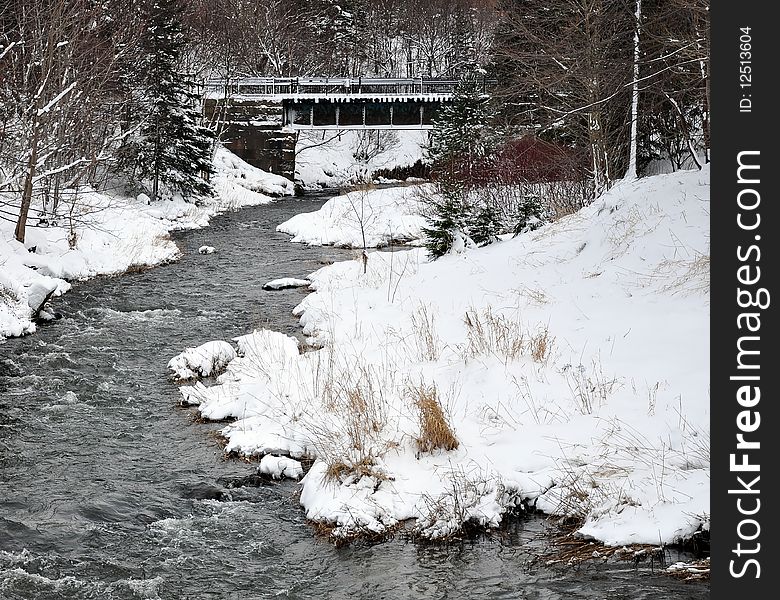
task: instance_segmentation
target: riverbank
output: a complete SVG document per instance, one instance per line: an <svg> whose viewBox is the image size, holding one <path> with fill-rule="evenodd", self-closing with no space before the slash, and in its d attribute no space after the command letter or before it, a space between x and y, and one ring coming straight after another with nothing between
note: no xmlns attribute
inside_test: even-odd
<svg viewBox="0 0 780 600"><path fill-rule="evenodd" d="M263 283L291 275L303 277L330 262L349 259L351 251L289 243L287 235L275 232L276 226L300 212L319 208L327 198L306 196L225 213L212 219L209 227L171 234L183 254L174 263L119 277L99 277L79 284L51 304L64 317L30 336L8 339L0 349L0 459L5 494L0 494L0 598L78 600L92 598L185 600L204 597L258 599L276 595L299 599L385 596L400 600L446 595L454 600L486 597L516 598L531 590L551 600L573 598L600 600L619 591L628 598L707 598L709 587L660 576L656 560L654 573L650 562L584 565L579 569L549 567L534 558L545 549L546 522L536 514L508 520L494 534L447 544L409 543L403 536L380 545L359 542L340 548L316 535L297 501L298 482L256 476L257 460L227 460L214 435L226 425L193 420L192 410L178 409L178 387L165 372L168 359L185 348L216 338L230 339L262 326L300 337L300 325L290 311L303 299L305 289L262 290ZM215 254L200 255L197 249L207 244L219 249ZM668 560L678 561L677 552L667 552Z"/></svg>
<svg viewBox="0 0 780 600"><path fill-rule="evenodd" d="M241 354L211 388L198 384L181 388L185 403L195 404L204 418L237 420L223 429L228 451L253 456L270 454L312 458L315 462L301 483L301 503L309 520L326 525L335 537L382 533L412 519L418 536L443 540L470 524L495 528L507 513L529 507L577 521L577 533L612 545L670 543L709 529L708 265L709 172L702 170L620 182L611 191L580 212L517 238L429 262L423 250L371 253L368 260L337 263L310 274L313 292L295 310L310 341L322 349L301 355L295 338L263 329L237 339Z"/></svg>
<svg viewBox="0 0 780 600"><path fill-rule="evenodd" d="M151 203L145 195L131 196L120 190L99 191L81 187L73 203L74 215L62 211L55 225L37 226L37 220L30 218L24 245L13 239L13 222L0 221L0 338L27 334L36 331L35 314L39 304L47 294L58 296L70 290L72 280L82 280L101 275L116 275L130 270L158 265L177 259L179 251L169 234L173 230L206 227L213 216L224 211L271 202L274 196L293 195L293 182L253 167L220 147L215 154L214 197L200 198L191 203L176 197ZM7 195L0 199L13 203L13 198ZM36 215L37 206L30 213Z"/></svg>

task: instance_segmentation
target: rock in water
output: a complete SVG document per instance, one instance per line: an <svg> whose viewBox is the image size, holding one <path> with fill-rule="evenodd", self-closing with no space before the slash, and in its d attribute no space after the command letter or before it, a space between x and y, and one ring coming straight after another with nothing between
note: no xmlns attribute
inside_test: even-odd
<svg viewBox="0 0 780 600"><path fill-rule="evenodd" d="M263 290L279 290L300 287L307 287L312 283L308 280L289 278L282 278L270 281L263 285Z"/></svg>

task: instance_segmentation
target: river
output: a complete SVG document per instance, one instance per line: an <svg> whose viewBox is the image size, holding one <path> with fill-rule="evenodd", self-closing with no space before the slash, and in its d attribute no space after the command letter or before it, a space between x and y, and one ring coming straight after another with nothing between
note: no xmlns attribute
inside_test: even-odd
<svg viewBox="0 0 780 600"><path fill-rule="evenodd" d="M183 253L180 261L144 272L80 283L51 305L64 316L28 337L0 342L0 599L199 599L250 600L281 597L307 599L527 598L544 600L563 598L709 598L708 584L686 583L624 565L552 570L531 563L543 526L541 518L517 519L501 535L459 544L437 545L395 541L338 548L315 535L297 503L295 482L259 483L252 478L256 464L224 458L215 435L221 425L197 422L192 411L178 407L179 394L166 373L166 362L181 350L214 339L229 339L263 326L298 335L298 324L290 311L306 293L298 289L270 292L260 289L265 281L284 276L302 277L327 262L351 256L349 251L292 244L274 227L296 213L319 209L324 199L307 196L218 216L209 228L173 234ZM199 255L200 245L215 246L216 254Z"/></svg>

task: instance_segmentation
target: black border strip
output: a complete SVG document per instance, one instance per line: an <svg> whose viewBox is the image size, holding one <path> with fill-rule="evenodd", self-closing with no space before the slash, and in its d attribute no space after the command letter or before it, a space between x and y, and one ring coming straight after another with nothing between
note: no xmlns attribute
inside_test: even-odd
<svg viewBox="0 0 780 600"><path fill-rule="evenodd" d="M711 455L712 491L711 574L712 598L720 599L778 598L777 568L773 560L777 535L777 475L779 424L777 416L778 396L773 346L779 342L773 302L780 302L780 292L774 282L778 268L771 261L778 253L777 179L779 175L777 121L780 104L772 92L780 71L777 63L780 53L775 44L780 38L777 22L771 16L773 2L720 0L712 9L711 104L712 161L711 180Z"/></svg>

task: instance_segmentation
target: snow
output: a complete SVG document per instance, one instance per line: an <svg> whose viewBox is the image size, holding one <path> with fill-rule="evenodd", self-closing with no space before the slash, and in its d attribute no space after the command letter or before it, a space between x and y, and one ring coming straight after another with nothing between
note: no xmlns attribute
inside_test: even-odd
<svg viewBox="0 0 780 600"><path fill-rule="evenodd" d="M382 247L393 241L413 241L420 238L426 222L420 215L422 194L430 190L429 186L409 186L403 187L372 189L365 191L355 191L330 199L317 211L297 215L277 227L277 231L293 235L292 241L314 245L331 245L355 248L363 248L363 233L365 233L365 247Z"/></svg>
<svg viewBox="0 0 780 600"><path fill-rule="evenodd" d="M40 311L46 301L51 295L55 293L58 287L56 281L50 278L46 279L43 278L30 284L27 288L27 299L28 305L34 314Z"/></svg>
<svg viewBox="0 0 780 600"><path fill-rule="evenodd" d="M213 183L219 196L231 198L240 203L248 201L252 203L253 193L264 195L279 196L294 195L295 191L293 182L279 175L265 172L250 165L228 150L220 146L217 150L214 161L217 174Z"/></svg>
<svg viewBox="0 0 780 600"><path fill-rule="evenodd" d="M216 250L214 247L206 245L202 245L197 251L201 254L212 254L216 252Z"/></svg>
<svg viewBox="0 0 780 600"><path fill-rule="evenodd" d="M427 142L428 132L424 130L405 130L365 131L343 130L337 134L332 130L300 130L296 150L296 168L295 179L307 188L330 187L341 187L353 181L372 177L376 170L411 166L423 158L424 153L423 148ZM379 135L379 143L375 142ZM366 148L370 156L366 156Z"/></svg>
<svg viewBox="0 0 780 600"><path fill-rule="evenodd" d="M310 285L310 281L302 279L291 278L281 278L270 281L263 285L263 289L268 290L279 290L300 287L307 287Z"/></svg>
<svg viewBox="0 0 780 600"><path fill-rule="evenodd" d="M188 348L183 352L171 359L167 365L169 370L173 371L174 377L179 380L187 380L215 375L224 369L230 361L236 358L236 353L234 349L227 341L211 341L194 348Z"/></svg>
<svg viewBox="0 0 780 600"><path fill-rule="evenodd" d="M275 479L281 479L285 478L296 479L300 479L303 475L303 467L299 461L282 456L275 456L270 454L263 457L258 468L258 474L267 475Z"/></svg>
<svg viewBox="0 0 780 600"><path fill-rule="evenodd" d="M262 329L239 339L240 354L210 388L200 384L181 390L186 402L197 404L204 418L237 418L223 430L228 451L257 456L269 454L316 459L303 480L300 500L308 518L332 527L334 536L384 532L408 518L419 535L437 539L455 533L469 520L493 528L508 513L528 504L552 515L567 515L580 520L580 533L613 545L670 542L709 527L709 170L623 181L582 211L510 240L429 261L423 249L371 253L365 274L362 260L335 263L310 274L313 292L295 308L309 342L322 349L301 354L295 338ZM424 452L417 440L424 434L418 398L435 397L458 442L457 449Z"/></svg>
<svg viewBox="0 0 780 600"><path fill-rule="evenodd" d="M68 216L68 201L62 203L56 225L36 228L37 219L30 216L24 245L14 239L14 223L0 219L0 339L35 332L36 326L32 318L40 289L53 289L56 297L70 289L70 282L102 275L120 274L133 267L150 267L174 260L179 256L179 250L168 234L173 230L205 227L214 215L243 206L264 204L274 200L269 194L294 194L293 183L278 176L255 169L220 146L215 157L216 172L212 181L217 192L216 197L199 199L198 203L190 203L175 195L152 202L146 194L128 195L119 190L99 191L86 186L79 189L74 203L76 244L74 248L69 247L70 222ZM6 209L17 203L19 198L7 193L0 193L0 203L8 202ZM30 215L36 215L37 206L33 205Z"/></svg>

